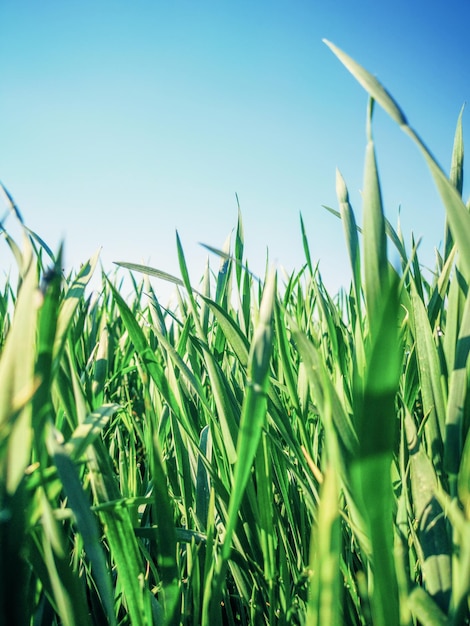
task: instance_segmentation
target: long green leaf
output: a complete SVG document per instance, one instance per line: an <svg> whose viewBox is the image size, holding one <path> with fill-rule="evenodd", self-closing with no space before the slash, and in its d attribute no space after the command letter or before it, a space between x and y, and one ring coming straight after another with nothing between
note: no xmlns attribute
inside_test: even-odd
<svg viewBox="0 0 470 626"><path fill-rule="evenodd" d="M251 468L259 443L266 418L268 381L273 339L272 334L272 320L276 282L276 273L270 272L263 293L258 322L250 348L247 387L243 403L237 446L237 459L234 470L234 475L227 516L226 530L221 554L212 574L205 583L203 626L215 623L220 619L220 601L225 574L232 547L232 541L238 519L240 505L250 476Z"/></svg>
<svg viewBox="0 0 470 626"><path fill-rule="evenodd" d="M111 579L100 538L97 521L90 508L90 502L85 494L76 468L65 447L51 438L49 445L51 449L54 462L56 466L68 499L68 505L73 512L84 546L86 553L91 565L93 578L97 587L102 605L109 624L113 626L117 623L114 614L114 596Z"/></svg>
<svg viewBox="0 0 470 626"><path fill-rule="evenodd" d="M327 45L370 95L415 142L421 150L433 177L445 207L448 221L454 240L457 244L463 271L468 282L470 282L470 214L462 200L456 187L447 177L429 150L414 130L409 126L406 118L395 101L377 79L350 57L329 41L324 40Z"/></svg>
<svg viewBox="0 0 470 626"><path fill-rule="evenodd" d="M150 593L146 586L144 568L129 512L125 504L119 500L119 492L112 473L112 468L109 457L102 443L98 440L94 447L88 448L88 461L91 483L97 504L108 505L99 507L99 513L103 526L106 539L109 546L110 555L116 566L120 584L123 590L126 605L132 624L138 626L147 626L151 621L151 604Z"/></svg>
<svg viewBox="0 0 470 626"><path fill-rule="evenodd" d="M451 164L450 179L460 195L462 196L464 171L463 169L464 159L464 147L463 140L462 119L464 107L463 106L458 117L454 140ZM453 247L453 242L450 230L446 223L445 241L444 246L444 259L447 259Z"/></svg>
<svg viewBox="0 0 470 626"><path fill-rule="evenodd" d="M13 495L22 478L26 467L30 461L33 436L31 406L29 402L24 403L24 399L29 399L36 385L34 378L35 340L37 309L37 278L36 269L29 240L25 236L24 243L22 281L15 308L14 320L1 355L0 366L0 427L8 426L12 416L16 415L10 431L6 456L0 462L0 474L1 488ZM15 412L22 407L17 415Z"/></svg>
<svg viewBox="0 0 470 626"><path fill-rule="evenodd" d="M379 317L383 295L388 289L388 273L387 244L385 228L385 222L382 203L381 192L371 127L374 101L370 99L368 109L367 130L368 142L367 142L364 180L363 203L363 217L364 257L363 261L364 271L364 283L369 325L371 332L374 332L376 321Z"/></svg>
<svg viewBox="0 0 470 626"><path fill-rule="evenodd" d="M57 322L57 329L54 347L54 359L59 358L64 346L73 316L85 292L86 287L92 277L98 261L100 251L97 251L93 257L83 264L77 276L71 283L64 296L60 309Z"/></svg>

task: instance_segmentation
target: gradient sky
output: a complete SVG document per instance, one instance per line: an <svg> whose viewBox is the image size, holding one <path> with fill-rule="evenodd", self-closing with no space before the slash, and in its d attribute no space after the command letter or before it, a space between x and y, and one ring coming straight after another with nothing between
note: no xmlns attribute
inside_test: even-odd
<svg viewBox="0 0 470 626"><path fill-rule="evenodd" d="M470 94L470 2L421 0L223 1L95 0L91 1L1 0L0 178L18 203L26 223L55 249L64 237L67 268L77 267L102 245L102 264L110 272L116 260L145 263L178 275L174 229L179 231L195 284L202 275L207 255L199 241L219 248L236 225L238 193L244 222L247 258L253 271L263 274L267 247L272 261L292 272L304 263L299 222L302 212L314 261L319 260L322 277L333 292L350 279L340 222L321 206L336 207L335 172L337 166L344 176L360 224L367 95L322 42L327 37L383 81L444 168L449 169L455 126L460 109ZM415 145L377 108L374 130L387 217L396 225L400 206L402 228L408 241L412 230L422 240L420 258L432 264L434 247L442 247L444 212L431 178ZM4 247L0 274L7 272L11 262ZM165 284L155 281L156 293L167 294ZM216 269L219 260L212 255L211 266Z"/></svg>

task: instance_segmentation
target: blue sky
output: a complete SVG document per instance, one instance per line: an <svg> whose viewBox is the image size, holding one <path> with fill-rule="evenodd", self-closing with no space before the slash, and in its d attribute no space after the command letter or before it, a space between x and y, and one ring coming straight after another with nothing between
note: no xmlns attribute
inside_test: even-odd
<svg viewBox="0 0 470 626"><path fill-rule="evenodd" d="M272 261L292 272L304 263L298 214L303 215L314 260L319 260L322 276L333 293L350 279L340 222L321 206L336 207L335 167L343 173L360 223L362 174L365 145L366 94L321 41L328 38L376 75L394 96L444 168L448 171L457 115L470 94L470 42L467 31L470 3L455 0L335 1L194 1L92 1L2 0L1 9L0 178L14 197L27 223L55 249L64 238L67 267L77 267L102 246L101 261L108 272L116 260L143 262L165 271L178 273L174 230L180 234L195 284L202 275L207 255L199 241L219 248L236 225L238 193L244 221L246 252L251 269L263 274L267 247ZM432 264L433 249L442 244L444 213L430 176L415 145L378 109L375 116L375 135L386 215L396 225L399 205L404 235L422 236L421 257ZM166 295L168 289L157 280L156 291ZM4 249L2 273L11 263ZM211 257L211 266L217 269L218 259Z"/></svg>

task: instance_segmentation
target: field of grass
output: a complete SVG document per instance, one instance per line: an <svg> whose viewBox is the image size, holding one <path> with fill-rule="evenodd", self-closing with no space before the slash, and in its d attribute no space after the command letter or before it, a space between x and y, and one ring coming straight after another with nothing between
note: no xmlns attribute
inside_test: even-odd
<svg viewBox="0 0 470 626"><path fill-rule="evenodd" d="M76 275L62 276L61 256L25 227L19 246L4 230L4 239L19 267L18 285L8 280L0 292L0 619L1 625L249 625L453 625L470 623L470 441L469 432L470 268L470 213L461 198L463 175L462 127L458 119L450 176L444 174L391 97L369 73L331 44L327 44L370 94L363 196L363 225L358 228L343 177L337 173L338 213L351 263L351 286L332 298L312 260L302 219L305 266L283 282L270 267L261 281L251 274L245 257L241 214L229 249L218 251L219 271L207 269L199 285L191 285L180 239L176 240L181 276L122 262L120 272L130 270L134 296L124 299L116 275L103 274L101 292L90 295L86 287L97 265L97 257L85 262ZM408 253L401 233L384 218L372 133L373 104L382 106L423 153L441 195L447 218L444 249L429 277L422 272L414 240ZM179 301L171 311L161 306L151 279L156 277L175 283ZM389 247L400 260L398 268L389 264Z"/></svg>

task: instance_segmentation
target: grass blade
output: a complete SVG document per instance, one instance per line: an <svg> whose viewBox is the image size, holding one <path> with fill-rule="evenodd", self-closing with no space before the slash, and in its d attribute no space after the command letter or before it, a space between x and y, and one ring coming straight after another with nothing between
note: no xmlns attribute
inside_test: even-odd
<svg viewBox="0 0 470 626"><path fill-rule="evenodd" d="M227 516L226 531L221 553L213 574L206 583L204 606L203 626L219 622L220 601L225 574L232 547L232 541L238 519L239 509L247 484L266 418L268 377L272 346L272 319L276 282L276 273L270 272L263 293L258 322L250 349L247 388L243 403L237 447L237 459L234 470L234 475Z"/></svg>
<svg viewBox="0 0 470 626"><path fill-rule="evenodd" d="M86 553L91 565L92 573L108 623L113 626L117 623L114 614L114 594L110 575L101 543L96 519L90 509L90 503L84 492L77 470L65 447L51 437L49 444L54 462L58 470L68 501L68 505L73 512L79 531L81 535Z"/></svg>
<svg viewBox="0 0 470 626"><path fill-rule="evenodd" d="M22 282L15 308L14 320L1 355L0 366L0 427L9 429L8 449L5 456L0 463L0 476L1 488L11 494L15 492L24 474L25 469L30 460L33 438L31 406L24 398L30 398L36 385L34 378L35 340L37 309L36 303L37 289L37 272L29 241L25 236L24 243ZM12 416L16 419L11 423Z"/></svg>
<svg viewBox="0 0 470 626"><path fill-rule="evenodd" d="M377 79L345 53L328 41L324 40L327 45L370 95L415 142L420 149L428 165L446 210L447 218L454 240L457 244L463 271L468 282L470 282L470 214L462 200L456 187L447 177L429 150L414 130L409 126L406 118L395 101Z"/></svg>

